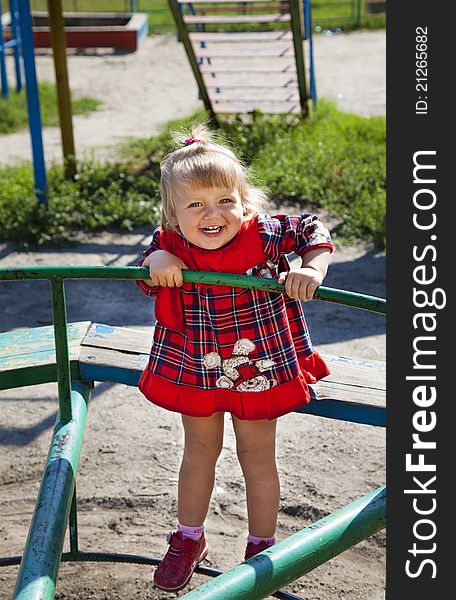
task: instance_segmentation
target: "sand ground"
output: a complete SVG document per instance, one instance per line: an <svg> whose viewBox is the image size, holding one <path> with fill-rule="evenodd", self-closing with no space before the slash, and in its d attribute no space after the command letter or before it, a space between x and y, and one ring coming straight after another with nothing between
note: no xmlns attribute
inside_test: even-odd
<svg viewBox="0 0 456 600"><path fill-rule="evenodd" d="M99 383L93 393L78 475L80 549L124 552L160 556L166 548L165 535L175 526L176 490L182 438L179 416L150 405L137 390L120 384ZM151 135L165 121L197 108L196 87L180 48L171 35L148 39L138 53L130 55L100 53L70 56L70 79L75 90L105 99L105 109L98 114L75 119L77 146L82 153L96 146L102 154L112 152L110 145L128 135ZM278 437L278 461L282 484L278 536L282 539L385 482L385 433L383 429L294 414L280 418ZM0 392L0 556L12 556L22 552L49 444L57 406L55 384L49 384ZM337 99L342 108L361 114L384 114L384 31L316 38L317 83L320 95ZM312 572L288 587L307 600L380 600L384 598L385 534L381 532ZM224 570L242 560L247 528L244 485L237 461L231 422L226 416L226 436L207 522L210 551L207 564ZM306 305L306 313L314 342L320 352L376 360L385 359L385 321L382 316L315 301ZM127 234L111 231L82 237L80 245L21 253L10 243L0 247L1 266L40 265L132 265L150 238L151 228L144 227ZM153 589L151 568L104 563L62 564L55 598L64 600L149 598L153 600L177 597ZM153 324L152 304L136 291L131 282L112 281L92 282L74 281L66 285L69 321L85 320L149 330ZM360 244L336 250L325 285L385 297L385 255L368 245ZM52 320L47 282L4 282L1 286L0 331L51 324ZM11 162L29 157L27 133L0 136L2 159ZM0 598L10 598L18 567L0 568ZM58 130L45 130L46 156L58 158ZM40 78L52 72L49 55L43 53L37 58ZM189 588L199 586L205 579L196 574Z"/></svg>

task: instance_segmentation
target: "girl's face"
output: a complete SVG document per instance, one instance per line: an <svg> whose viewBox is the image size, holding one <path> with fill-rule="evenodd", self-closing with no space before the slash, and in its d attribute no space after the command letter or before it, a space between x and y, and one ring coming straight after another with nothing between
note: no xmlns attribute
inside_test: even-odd
<svg viewBox="0 0 456 600"><path fill-rule="evenodd" d="M240 230L243 219L243 208L239 194L236 189L228 189L216 187L211 187L186 191L178 194L176 199L175 216L175 223L187 241L203 249L214 250L224 246L234 238Z"/></svg>

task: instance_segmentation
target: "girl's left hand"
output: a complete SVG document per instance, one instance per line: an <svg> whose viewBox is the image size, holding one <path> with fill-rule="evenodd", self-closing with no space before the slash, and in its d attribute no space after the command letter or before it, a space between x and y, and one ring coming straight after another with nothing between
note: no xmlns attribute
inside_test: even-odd
<svg viewBox="0 0 456 600"><path fill-rule="evenodd" d="M302 267L304 268L293 269L288 272L283 272L279 274L278 283L282 284L285 283L285 290L288 296L296 300L308 301L312 299L315 291L321 284L323 280L323 277L321 273L312 267Z"/></svg>

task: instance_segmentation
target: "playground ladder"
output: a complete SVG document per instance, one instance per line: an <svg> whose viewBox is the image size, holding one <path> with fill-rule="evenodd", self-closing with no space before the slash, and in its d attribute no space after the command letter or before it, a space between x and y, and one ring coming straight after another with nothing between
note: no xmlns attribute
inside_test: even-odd
<svg viewBox="0 0 456 600"><path fill-rule="evenodd" d="M304 35L303 9L302 0L249 0L235 3L224 0L168 0L182 42L199 88L199 94L210 114L215 118L217 113L229 113L244 114L257 110L266 113L291 114L310 112L311 106L306 77L305 61L303 45ZM258 27L268 28L259 32Z"/></svg>

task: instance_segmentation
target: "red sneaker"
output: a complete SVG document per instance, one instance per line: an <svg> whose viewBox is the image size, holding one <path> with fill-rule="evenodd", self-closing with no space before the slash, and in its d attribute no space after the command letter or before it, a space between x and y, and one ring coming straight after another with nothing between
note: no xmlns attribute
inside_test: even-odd
<svg viewBox="0 0 456 600"><path fill-rule="evenodd" d="M275 544L269 543L267 541L263 541L258 544L252 542L248 542L246 547L244 560L248 560L257 554L267 549Z"/></svg>
<svg viewBox="0 0 456 600"><path fill-rule="evenodd" d="M184 539L180 531L168 534L167 540L169 545L169 549L155 571L154 578L154 585L158 588L162 590L171 592L178 591L184 588L190 580L196 567L206 556L208 552L208 546L204 534L199 540L195 541L190 538Z"/></svg>

